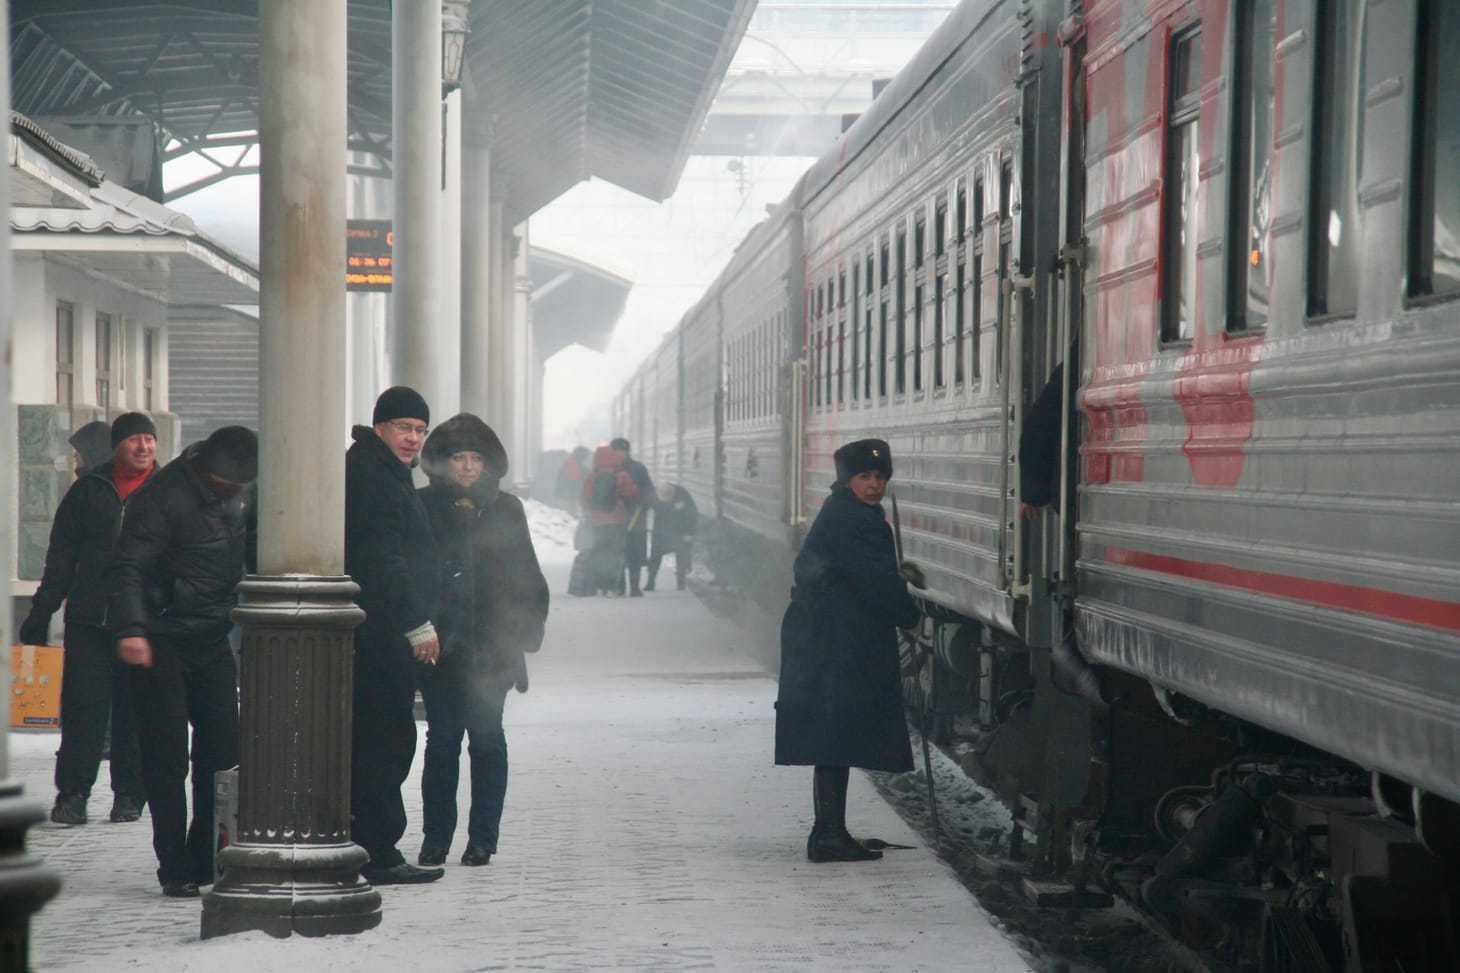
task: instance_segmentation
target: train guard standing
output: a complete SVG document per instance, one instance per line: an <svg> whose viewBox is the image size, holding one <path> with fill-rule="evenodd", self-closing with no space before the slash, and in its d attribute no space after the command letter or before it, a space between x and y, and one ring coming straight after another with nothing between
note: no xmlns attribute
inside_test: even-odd
<svg viewBox="0 0 1460 973"><path fill-rule="evenodd" d="M897 630L916 626L920 613L899 570L892 532L880 502L892 469L890 450L882 440L869 439L847 444L835 452L837 478L796 559L792 600L781 623L782 656L776 727L776 764L814 766L815 824L808 840L808 859L817 862L867 860L882 857L852 838L845 828L845 805L850 766L899 773L914 769L901 696Z"/></svg>

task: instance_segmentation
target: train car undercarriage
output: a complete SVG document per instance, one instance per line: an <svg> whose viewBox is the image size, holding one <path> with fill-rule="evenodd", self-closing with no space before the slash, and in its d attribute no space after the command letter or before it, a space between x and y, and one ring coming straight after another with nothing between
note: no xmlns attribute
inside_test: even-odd
<svg viewBox="0 0 1460 973"><path fill-rule="evenodd" d="M1130 674L1087 666L1073 644L1035 651L976 622L932 608L917 641L903 644L904 696L912 722L1009 808L1015 821L1006 850L982 863L988 872L1015 879L1032 902L1049 907L1099 907L1119 896L1141 910L1179 941L1236 969L1273 973L1410 973L1460 970L1460 806L1162 690Z"/></svg>

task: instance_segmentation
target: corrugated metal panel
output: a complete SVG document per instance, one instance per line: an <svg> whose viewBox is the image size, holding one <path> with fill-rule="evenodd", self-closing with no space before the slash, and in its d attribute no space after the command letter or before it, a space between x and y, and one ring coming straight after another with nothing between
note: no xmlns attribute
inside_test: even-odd
<svg viewBox="0 0 1460 973"><path fill-rule="evenodd" d="M259 335L257 321L242 314L228 314L225 309L198 309L196 317L190 308L173 308L168 327L169 399L171 409L182 419L182 443L198 441L222 426L239 424L257 430L259 421ZM223 311L223 318L205 319L202 314Z"/></svg>

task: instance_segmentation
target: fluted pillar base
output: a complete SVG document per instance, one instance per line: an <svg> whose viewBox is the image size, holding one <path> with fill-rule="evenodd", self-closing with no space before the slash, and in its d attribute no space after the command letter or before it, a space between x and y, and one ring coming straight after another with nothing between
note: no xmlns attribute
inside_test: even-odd
<svg viewBox="0 0 1460 973"><path fill-rule="evenodd" d="M205 938L258 929L281 939L296 933L309 936L360 932L380 924L380 894L359 876L360 869L369 855L350 840L349 819L353 660L353 631L365 614L351 601L359 588L347 577L250 577L239 586L241 601L233 616L243 629L241 730L237 828L230 845L217 854L224 875L203 897L201 935Z"/></svg>
<svg viewBox="0 0 1460 973"><path fill-rule="evenodd" d="M368 861L368 854L356 844L329 845L230 845L218 854L226 876L204 895L201 936L205 939L240 932L258 930L281 939L296 934L310 936L357 933L374 927L381 922L381 899L378 891L358 876L361 866Z"/></svg>

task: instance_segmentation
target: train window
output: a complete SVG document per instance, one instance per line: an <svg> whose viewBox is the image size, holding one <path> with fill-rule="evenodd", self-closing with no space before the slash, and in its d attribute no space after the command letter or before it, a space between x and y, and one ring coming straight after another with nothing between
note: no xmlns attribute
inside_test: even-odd
<svg viewBox="0 0 1460 973"><path fill-rule="evenodd" d="M935 210L934 249L936 258L943 256L946 250L947 212L947 206L946 199L939 199Z"/></svg>
<svg viewBox="0 0 1460 973"><path fill-rule="evenodd" d="M1269 296L1271 196L1276 5L1274 0L1246 0L1236 6L1232 105L1231 188L1229 239L1233 243L1228 258L1227 330L1231 332L1262 328L1267 324Z"/></svg>
<svg viewBox="0 0 1460 973"><path fill-rule="evenodd" d="M1197 194L1200 162L1198 132L1200 73L1200 32L1194 29L1172 36L1168 66L1166 158L1164 162L1161 258L1161 339L1168 342L1190 340L1195 332L1198 229Z"/></svg>
<svg viewBox="0 0 1460 973"><path fill-rule="evenodd" d="M906 390L905 368L906 354L906 339L905 296L907 244L905 227L899 227L896 239L896 277L894 282L895 300L895 361L894 386L896 394L903 394Z"/></svg>
<svg viewBox="0 0 1460 973"><path fill-rule="evenodd" d="M1010 211L1010 203L1012 192L1012 163L1007 159L1001 164L999 194L998 257L996 272L996 308L997 312L995 334L995 381L1002 381L1003 374L1005 299L1003 281L1010 269L1010 259L1012 243L1012 223Z"/></svg>
<svg viewBox="0 0 1460 973"><path fill-rule="evenodd" d="M977 379L981 373L981 357L980 353L982 326L983 261L984 245L983 225L985 212L984 181L976 178L973 194L974 208L972 227L971 247L972 253L970 279L972 301L969 330L970 344L970 380Z"/></svg>
<svg viewBox="0 0 1460 973"><path fill-rule="evenodd" d="M926 221L924 216L919 215L915 221L914 269L921 269L924 264L926 252L925 246L926 230Z"/></svg>
<svg viewBox="0 0 1460 973"><path fill-rule="evenodd" d="M966 283L966 270L964 254L960 252L956 266L954 312L954 386L961 388L965 380L965 320L964 316L965 302L964 290Z"/></svg>
<svg viewBox="0 0 1460 973"><path fill-rule="evenodd" d="M888 286L889 280L889 259L890 253L888 239L884 236L880 248L880 286L884 288Z"/></svg>
<svg viewBox="0 0 1460 973"><path fill-rule="evenodd" d="M837 307L844 307L846 302L846 277L845 268L839 270L838 278L837 299Z"/></svg>
<svg viewBox="0 0 1460 973"><path fill-rule="evenodd" d="M1451 0L1422 0L1419 8L1416 98L1414 109L1414 148L1412 160L1409 266L1409 293L1411 297L1460 293L1460 182L1454 175L1460 164L1460 102L1453 93L1460 90L1460 8Z"/></svg>
<svg viewBox="0 0 1460 973"><path fill-rule="evenodd" d="M824 343L825 363L824 380L825 384L824 393L824 402L829 408L833 403L832 395L836 374L834 358L835 351L833 333L833 323L829 314L824 326Z"/></svg>
<svg viewBox="0 0 1460 973"><path fill-rule="evenodd" d="M1308 237L1308 312L1310 316L1350 315L1356 309L1360 243L1357 160L1351 147L1362 144L1362 120L1358 15L1352 0L1317 5L1317 41L1315 48Z"/></svg>
<svg viewBox="0 0 1460 973"><path fill-rule="evenodd" d="M851 326L850 331L851 344L849 349L850 381L850 394L853 401L859 400L860 358L859 354L860 344L858 336L861 318L858 310L860 295L860 263L854 258L852 264L852 275L851 298L849 313Z"/></svg>
<svg viewBox="0 0 1460 973"><path fill-rule="evenodd" d="M836 357L836 401L839 406L845 402L845 354L846 320L842 316L838 321L837 326Z"/></svg>
<svg viewBox="0 0 1460 973"><path fill-rule="evenodd" d="M934 387L941 388L945 386L944 375L944 291L946 274L938 273L934 283L934 316L933 353Z"/></svg>
<svg viewBox="0 0 1460 973"><path fill-rule="evenodd" d="M922 391L922 373L923 349L922 341L923 329L924 286L920 283L914 286L913 317L913 328L911 346L913 373L913 391Z"/></svg>

